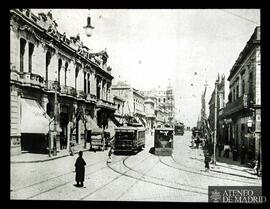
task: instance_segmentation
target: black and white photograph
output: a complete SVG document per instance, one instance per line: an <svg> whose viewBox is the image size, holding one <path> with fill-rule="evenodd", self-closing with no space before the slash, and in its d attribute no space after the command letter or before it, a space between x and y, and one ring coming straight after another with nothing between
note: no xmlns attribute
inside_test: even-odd
<svg viewBox="0 0 270 209"><path fill-rule="evenodd" d="M138 202L247 203L261 204L270 198L262 195L263 162L261 125L261 10L256 8L218 9L114 9L88 8L80 9L42 8L14 8L9 10L10 16L10 188L10 200L118 201L123 202Z"/></svg>

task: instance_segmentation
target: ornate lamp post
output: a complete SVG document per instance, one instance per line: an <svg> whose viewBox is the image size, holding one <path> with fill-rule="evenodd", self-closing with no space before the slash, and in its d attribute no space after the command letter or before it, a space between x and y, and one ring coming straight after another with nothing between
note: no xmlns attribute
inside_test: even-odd
<svg viewBox="0 0 270 209"><path fill-rule="evenodd" d="M57 100L57 94L58 86L58 82L56 79L53 84L53 87L55 91L54 96L54 133L53 148L53 155L56 156L57 154L57 145L56 147L57 139L57 130L58 132L57 127L57 103L58 105Z"/></svg>
<svg viewBox="0 0 270 209"><path fill-rule="evenodd" d="M91 37L93 32L94 27L91 25L91 21L90 10L89 8L89 14L87 18L87 25L83 27L85 30L86 35L87 37Z"/></svg>

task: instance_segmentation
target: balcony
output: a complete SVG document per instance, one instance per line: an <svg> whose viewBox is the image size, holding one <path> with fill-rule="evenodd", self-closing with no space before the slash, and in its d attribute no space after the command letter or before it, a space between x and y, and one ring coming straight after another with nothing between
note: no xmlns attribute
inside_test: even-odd
<svg viewBox="0 0 270 209"><path fill-rule="evenodd" d="M55 85L57 85L57 90L60 91L60 86L58 82L56 83L55 84L56 81L49 80L44 83L46 83L45 86L45 90L49 91L53 91L54 93L55 89Z"/></svg>
<svg viewBox="0 0 270 209"><path fill-rule="evenodd" d="M117 105L116 104L109 101L103 100L97 100L96 106L99 107L108 109L115 110L117 109Z"/></svg>
<svg viewBox="0 0 270 209"><path fill-rule="evenodd" d="M84 99L82 100L86 99L86 93L85 92L81 90L77 90L77 98L80 99Z"/></svg>
<svg viewBox="0 0 270 209"><path fill-rule="evenodd" d="M227 116L238 112L244 109L248 108L248 98L246 94L243 95L236 100L230 103L227 103L223 111L224 116Z"/></svg>
<svg viewBox="0 0 270 209"><path fill-rule="evenodd" d="M12 82L19 82L21 85L34 87L39 88L43 88L44 86L44 78L41 76L33 73L27 72L19 72L15 70L11 70L10 77L10 78Z"/></svg>
<svg viewBox="0 0 270 209"><path fill-rule="evenodd" d="M69 86L61 85L60 88L60 93L68 96L76 97L77 96L75 88Z"/></svg>
<svg viewBox="0 0 270 209"><path fill-rule="evenodd" d="M146 117L149 118L156 118L156 115L152 113L146 113Z"/></svg>
<svg viewBox="0 0 270 209"><path fill-rule="evenodd" d="M97 98L96 95L91 94L87 94L86 96L86 100L92 102L96 102Z"/></svg>

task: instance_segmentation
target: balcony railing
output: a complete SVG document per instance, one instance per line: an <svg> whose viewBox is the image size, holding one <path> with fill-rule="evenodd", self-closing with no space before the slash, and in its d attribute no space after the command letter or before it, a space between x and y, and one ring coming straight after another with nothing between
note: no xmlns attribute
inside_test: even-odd
<svg viewBox="0 0 270 209"><path fill-rule="evenodd" d="M61 85L60 88L60 93L63 94L75 97L77 96L75 88L69 86Z"/></svg>
<svg viewBox="0 0 270 209"><path fill-rule="evenodd" d="M82 99L86 99L86 93L85 92L81 90L77 90L77 98Z"/></svg>
<svg viewBox="0 0 270 209"><path fill-rule="evenodd" d="M56 81L49 80L45 82L46 84L45 85L45 89L48 91L55 91L55 87L57 87L57 90L60 91L60 86L58 82L56 84Z"/></svg>
<svg viewBox="0 0 270 209"><path fill-rule="evenodd" d="M242 110L246 108L248 108L248 98L246 94L243 95L236 100L230 103L227 103L223 111L224 111L224 115L229 115L237 112Z"/></svg>
<svg viewBox="0 0 270 209"><path fill-rule="evenodd" d="M89 101L96 102L96 98L97 100L96 95L91 94L87 94L86 96L86 100Z"/></svg>
<svg viewBox="0 0 270 209"><path fill-rule="evenodd" d="M103 100L98 100L96 105L98 106L96 107L102 107L115 110L117 109L117 105L116 104L109 101Z"/></svg>
<svg viewBox="0 0 270 209"><path fill-rule="evenodd" d="M11 80L13 80L20 81L23 85L27 85L39 87L41 88L44 87L44 78L41 76L33 73L27 72L23 72L11 71Z"/></svg>

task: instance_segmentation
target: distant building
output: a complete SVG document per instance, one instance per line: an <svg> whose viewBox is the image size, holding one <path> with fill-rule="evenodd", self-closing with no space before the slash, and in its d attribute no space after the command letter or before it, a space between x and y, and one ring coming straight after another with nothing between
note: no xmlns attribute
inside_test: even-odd
<svg viewBox="0 0 270 209"><path fill-rule="evenodd" d="M130 118L130 121L140 123L144 126L146 126L145 112L144 103L144 97L140 92L129 85L121 81L120 81L116 84L112 85L111 91L112 90L113 95L118 97L125 101L124 103L123 112L123 116L126 118Z"/></svg>
<svg viewBox="0 0 270 209"><path fill-rule="evenodd" d="M226 143L224 141L224 137L226 136L223 136L219 129L222 128L222 124L219 123L221 123L220 114L222 114L222 109L224 108L225 90L225 75L223 75L222 74L221 79L219 75L216 81L217 83L217 126L217 133L216 137L217 139L217 143L221 142L222 144ZM208 120L209 128L214 134L215 126L215 101L215 89L214 89L211 95L211 97L208 104L209 106L209 113ZM212 141L211 141L212 143L214 142Z"/></svg>

